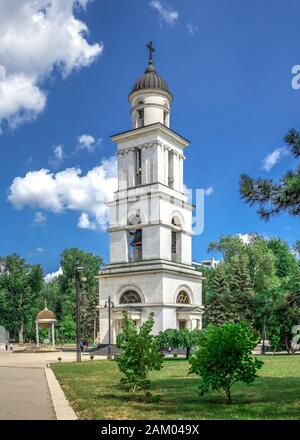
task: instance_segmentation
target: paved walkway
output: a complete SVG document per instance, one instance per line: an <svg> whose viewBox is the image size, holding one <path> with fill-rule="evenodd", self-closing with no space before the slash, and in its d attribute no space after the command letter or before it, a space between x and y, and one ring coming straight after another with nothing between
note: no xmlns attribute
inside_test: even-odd
<svg viewBox="0 0 300 440"><path fill-rule="evenodd" d="M48 363L58 362L58 357L62 357L62 362L74 362L76 359L76 352L34 353L17 353L7 352L0 350L0 420L54 420L58 417L56 417L45 373L45 368ZM90 360L88 354L83 354L82 359L84 361ZM55 401L60 402L62 398L59 394ZM95 356L95 359L101 358Z"/></svg>
<svg viewBox="0 0 300 440"><path fill-rule="evenodd" d="M0 367L0 420L52 420L56 419L45 375L44 369Z"/></svg>

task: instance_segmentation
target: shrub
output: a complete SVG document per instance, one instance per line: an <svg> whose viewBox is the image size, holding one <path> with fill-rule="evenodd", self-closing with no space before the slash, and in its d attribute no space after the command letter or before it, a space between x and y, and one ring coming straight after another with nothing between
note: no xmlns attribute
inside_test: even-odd
<svg viewBox="0 0 300 440"><path fill-rule="evenodd" d="M149 372L154 370L158 371L162 368L163 358L159 350L159 340L151 334L152 329L154 322L154 316L152 312L147 321L138 329L133 321L128 315L127 311L123 311L124 318L122 326L122 332L117 341L117 345L121 350L121 354L117 355L116 359L119 369L126 376L120 381L132 387L132 391L143 390L145 401L150 401L151 392L149 392L150 384L148 377Z"/></svg>
<svg viewBox="0 0 300 440"><path fill-rule="evenodd" d="M202 395L210 389L218 391L224 390L227 396L227 403L232 403L231 392L231 388L234 383L239 382L243 382L249 384L254 381L257 376L256 372L264 363L251 355L251 354L258 342L256 334L249 328L245 322L236 324L226 323L221 327L211 325L201 334L199 346L194 356L191 357L190 362L191 366L190 373L194 373L201 377L200 388L199 386Z"/></svg>

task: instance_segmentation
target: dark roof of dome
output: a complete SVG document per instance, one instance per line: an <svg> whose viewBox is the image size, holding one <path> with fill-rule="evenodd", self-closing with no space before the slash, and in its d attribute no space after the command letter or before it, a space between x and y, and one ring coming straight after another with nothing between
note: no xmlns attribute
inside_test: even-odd
<svg viewBox="0 0 300 440"><path fill-rule="evenodd" d="M168 86L166 82L163 78L158 75L152 62L150 61L145 71L144 75L139 78L135 83L134 85L131 93L133 93L139 90L150 89L156 89L165 91L169 93L170 93Z"/></svg>

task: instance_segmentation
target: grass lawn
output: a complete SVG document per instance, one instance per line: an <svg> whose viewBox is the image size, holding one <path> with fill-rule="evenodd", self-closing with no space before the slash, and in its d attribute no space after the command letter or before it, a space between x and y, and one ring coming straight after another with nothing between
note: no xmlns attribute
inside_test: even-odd
<svg viewBox="0 0 300 440"><path fill-rule="evenodd" d="M233 405L226 405L224 395L213 392L199 397L198 388L198 380L196 376L188 375L189 363L183 359L165 360L162 371L152 373L153 386L152 391L161 394L161 403L147 404L140 399L139 394L128 393L119 386L120 374L115 361L95 361L78 364L74 363L56 364L52 367L67 397L80 419L222 419L300 419L300 356L295 356L261 356L264 362L264 366L259 372L259 378L251 385L236 384L233 388Z"/></svg>

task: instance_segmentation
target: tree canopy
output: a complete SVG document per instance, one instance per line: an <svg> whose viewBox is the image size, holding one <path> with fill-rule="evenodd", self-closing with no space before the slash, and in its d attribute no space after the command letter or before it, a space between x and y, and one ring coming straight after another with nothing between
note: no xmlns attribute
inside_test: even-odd
<svg viewBox="0 0 300 440"><path fill-rule="evenodd" d="M298 164L293 172L290 170L276 183L269 179L262 178L254 179L245 174L241 175L240 182L240 190L241 198L251 206L258 205L258 214L263 220L268 220L273 216L285 212L293 216L300 216L300 165ZM296 159L300 157L300 133L292 128L284 138L284 140L291 153Z"/></svg>

